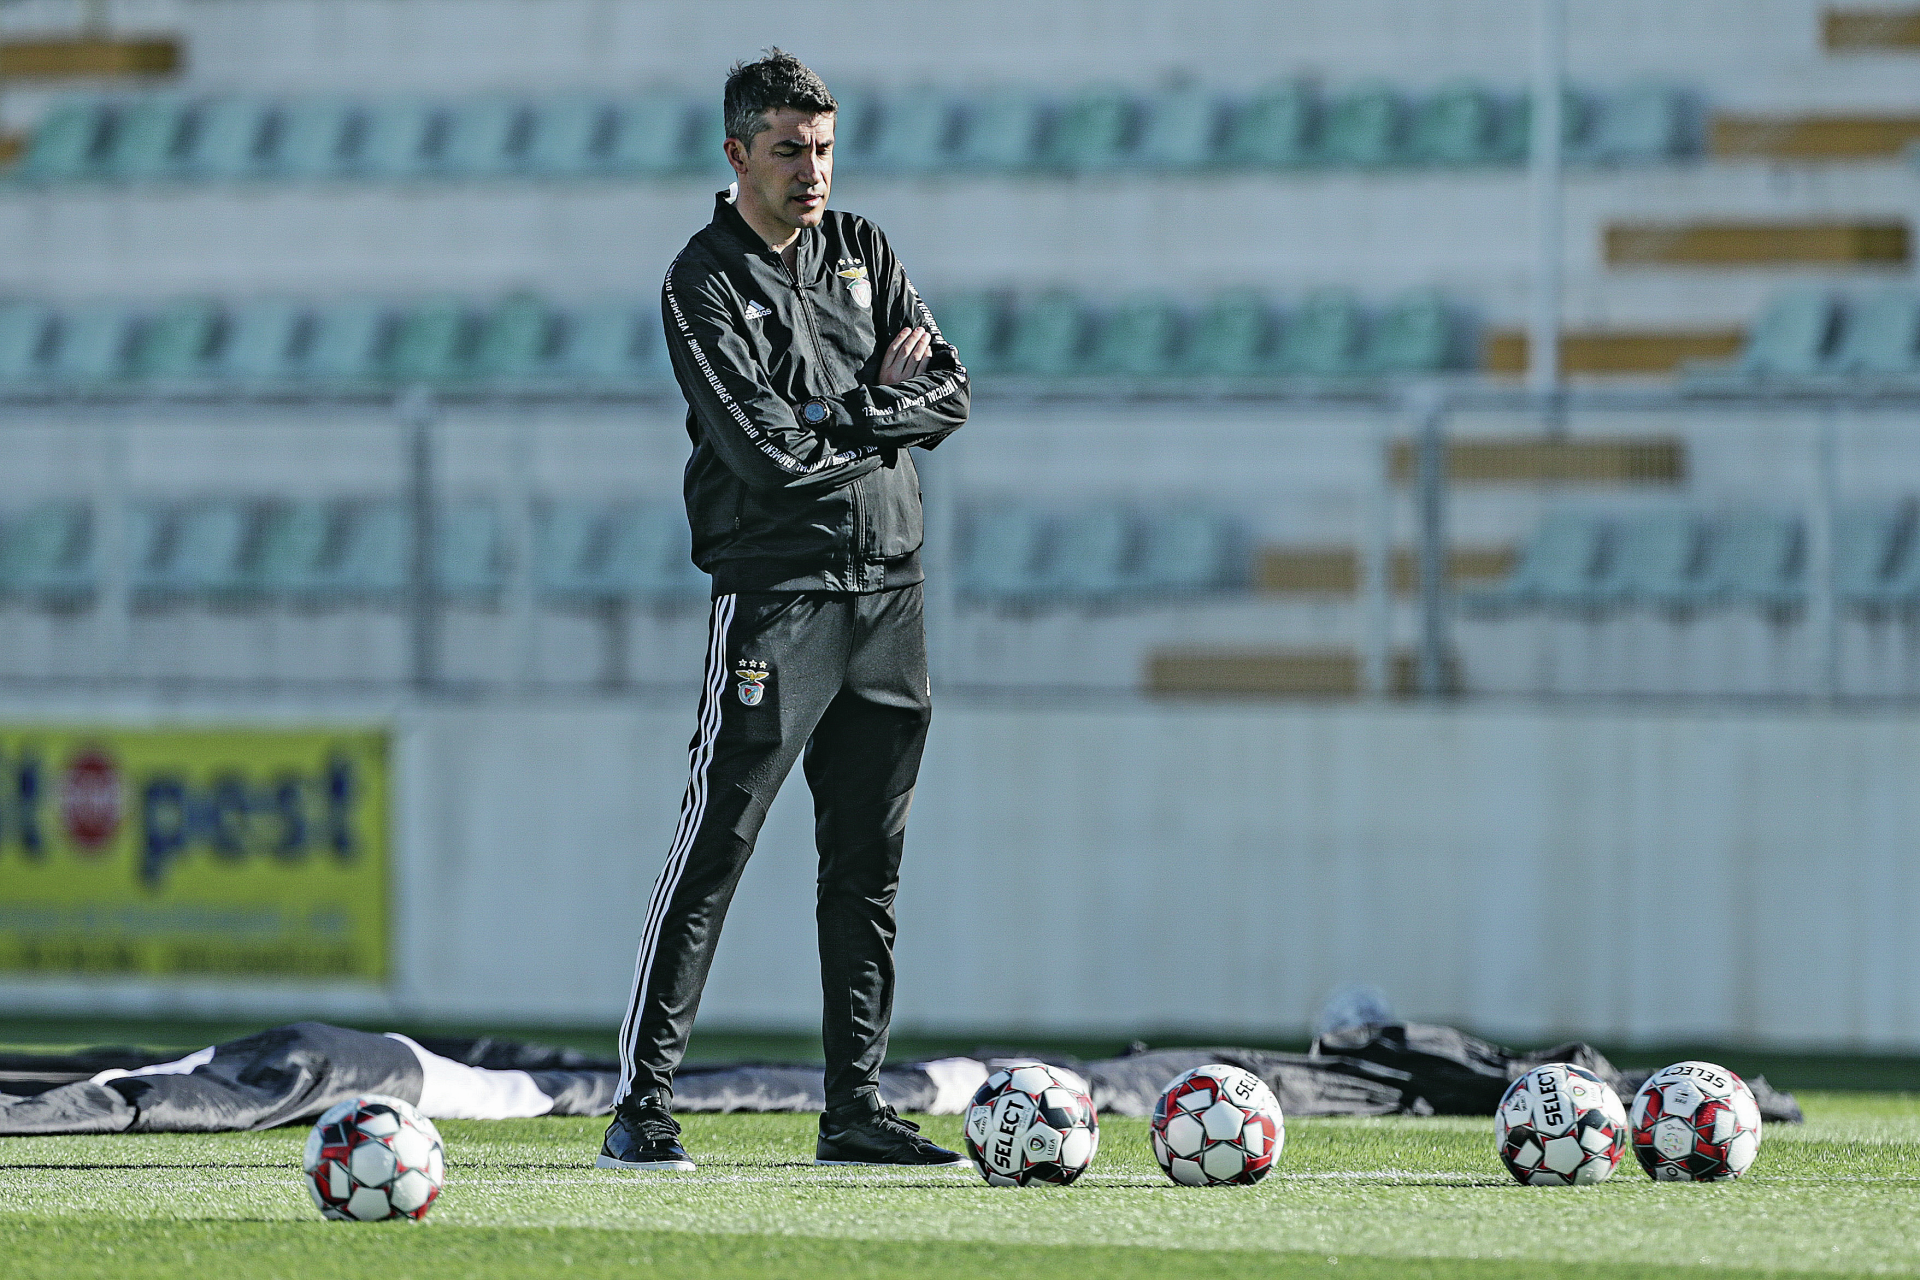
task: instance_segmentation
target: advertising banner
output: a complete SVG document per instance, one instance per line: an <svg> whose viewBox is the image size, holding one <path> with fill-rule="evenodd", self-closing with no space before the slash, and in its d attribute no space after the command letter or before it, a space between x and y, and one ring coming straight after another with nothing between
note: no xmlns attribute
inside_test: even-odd
<svg viewBox="0 0 1920 1280"><path fill-rule="evenodd" d="M384 980L389 964L388 738L385 731L218 728L138 730L0 725L0 973Z"/></svg>

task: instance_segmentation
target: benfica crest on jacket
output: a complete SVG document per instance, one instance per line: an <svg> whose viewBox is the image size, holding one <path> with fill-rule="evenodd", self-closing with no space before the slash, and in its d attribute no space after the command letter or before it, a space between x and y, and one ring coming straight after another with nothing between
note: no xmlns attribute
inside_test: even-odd
<svg viewBox="0 0 1920 1280"><path fill-rule="evenodd" d="M736 692L740 702L749 707L760 705L766 692L765 683L772 675L768 664L762 661L743 660L736 669L735 674L739 681Z"/></svg>

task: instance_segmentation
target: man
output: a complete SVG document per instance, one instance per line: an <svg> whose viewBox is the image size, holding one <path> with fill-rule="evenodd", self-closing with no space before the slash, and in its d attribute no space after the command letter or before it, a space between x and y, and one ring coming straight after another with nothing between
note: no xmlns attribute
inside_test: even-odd
<svg viewBox="0 0 1920 1280"><path fill-rule="evenodd" d="M854 215L828 211L837 105L820 78L792 56L773 48L761 60L733 67L725 88L726 153L738 179L666 274L662 311L693 448L684 483L695 560L715 582L703 691L678 829L645 913L631 1003L622 1029L623 1087L597 1166L633 1170L692 1170L670 1110L672 1074L681 1061L727 907L773 797L801 750L815 805L826 1096L815 1160L829 1164L951 1165L962 1158L926 1140L877 1094L892 1007L894 911L904 828L931 711L922 619L920 490L909 446L932 448L967 419L968 377L877 228Z"/></svg>

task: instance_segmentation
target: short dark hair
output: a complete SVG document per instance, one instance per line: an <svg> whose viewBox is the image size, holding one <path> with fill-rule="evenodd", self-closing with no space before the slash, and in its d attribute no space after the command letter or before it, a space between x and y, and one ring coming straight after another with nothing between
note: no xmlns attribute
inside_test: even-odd
<svg viewBox="0 0 1920 1280"><path fill-rule="evenodd" d="M777 47L769 47L758 60L738 62L731 67L725 84L723 110L727 136L738 140L751 151L752 138L769 127L766 112L787 108L818 114L837 112L837 103L821 78L797 58Z"/></svg>

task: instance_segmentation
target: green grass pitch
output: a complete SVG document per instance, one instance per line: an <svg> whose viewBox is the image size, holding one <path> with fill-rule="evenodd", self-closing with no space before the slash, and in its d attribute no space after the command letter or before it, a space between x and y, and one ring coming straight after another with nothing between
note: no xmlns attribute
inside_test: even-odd
<svg viewBox="0 0 1920 1280"><path fill-rule="evenodd" d="M727 1277L1045 1277L1056 1280L1265 1276L1495 1278L1920 1273L1920 1096L1878 1094L1806 1094L1807 1125L1770 1127L1754 1170L1733 1185L1653 1185L1630 1163L1597 1188L1531 1189L1514 1185L1493 1157L1490 1119L1294 1120L1278 1170L1255 1188L1177 1189L1153 1167L1142 1120L1107 1118L1095 1167L1073 1188L988 1189L971 1171L828 1170L811 1166L812 1116L686 1116L686 1142L702 1167L692 1175L624 1175L591 1168L603 1122L581 1119L441 1123L451 1164L446 1191L425 1222L369 1225L320 1221L299 1179L304 1127L245 1134L0 1139L0 1274L12 1280L98 1276L121 1280L384 1277L606 1276ZM958 1146L957 1118L927 1120L932 1136Z"/></svg>

